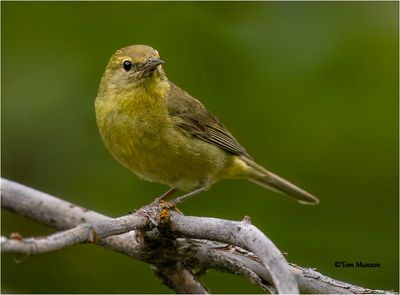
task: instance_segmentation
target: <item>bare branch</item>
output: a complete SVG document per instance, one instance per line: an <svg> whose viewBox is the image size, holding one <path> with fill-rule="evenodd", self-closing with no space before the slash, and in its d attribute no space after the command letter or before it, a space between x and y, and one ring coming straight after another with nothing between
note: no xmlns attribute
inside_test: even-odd
<svg viewBox="0 0 400 295"><path fill-rule="evenodd" d="M179 255L185 255L189 248L196 249L192 255L205 269L214 269L239 275L241 275L246 278L251 282L259 286L270 293L276 293L277 291L270 283L272 279L269 273L256 256L252 253L244 249L223 243L213 241L197 239L189 239L182 238L177 239L178 249L184 249L185 252Z"/></svg>
<svg viewBox="0 0 400 295"><path fill-rule="evenodd" d="M294 264L291 264L291 268L295 275L298 282L302 287L300 288L302 292L307 293L332 294L332 293L339 294L399 294L395 291L375 290L365 288L344 282L333 279L322 274L310 268L305 268L298 266Z"/></svg>
<svg viewBox="0 0 400 295"><path fill-rule="evenodd" d="M292 273L290 272L288 264L283 256L273 243L260 231L248 222L236 222L218 219L194 217L186 217L171 211L170 225L175 234L193 237L214 240L219 240L251 250L260 257L261 261L270 273L275 287L279 293L298 293L298 288L297 283ZM5 252L11 251L20 253L27 249L29 254L42 253L48 249L52 251L66 246L70 246L73 242L78 243L95 240L91 234L96 237L101 238L126 232L135 229L141 229L149 224L148 219L156 221L160 219L160 211L156 204L152 204L134 214L114 219L110 219L94 223L92 226L86 224L64 232L56 234L57 242L53 236L37 240L3 241ZM72 239L71 235L75 236L77 232L82 236ZM5 189L10 186L6 181ZM6 206L10 207L6 201ZM142 213L145 212L146 216Z"/></svg>
<svg viewBox="0 0 400 295"><path fill-rule="evenodd" d="M157 276L161 279L164 284L182 294L210 294L209 290L200 282L195 274L191 272L191 270L185 267L178 262L174 265L159 268L155 267L155 271Z"/></svg>
<svg viewBox="0 0 400 295"><path fill-rule="evenodd" d="M49 226L61 230L68 229L82 223L91 223L91 224L102 221L111 220L112 218L106 216L71 203L54 197L50 195L28 187L3 178L1 180L1 206L4 208L23 216L25 216Z"/></svg>
<svg viewBox="0 0 400 295"><path fill-rule="evenodd" d="M82 243L89 240L93 240L92 230L92 226L88 224L85 224L66 231L56 233L47 237L19 239L13 238L8 239L2 235L1 240L1 251L4 253L12 253L27 254L29 255L55 251L75 244Z"/></svg>
<svg viewBox="0 0 400 295"><path fill-rule="evenodd" d="M212 218L208 218L188 216L172 213L171 216L171 229L189 238L197 238L223 242L228 244L235 245L253 252L261 261L271 275L274 285L279 293L298 293L297 283L289 268L285 259L281 253L271 241L259 230L248 222L237 222Z"/></svg>
<svg viewBox="0 0 400 295"><path fill-rule="evenodd" d="M201 263L204 267L209 268L218 269L222 271L228 271L232 273L239 273L243 275L237 268L244 267L253 271L264 282L271 282L270 275L259 261L259 259L252 253L240 248L229 245L211 241L191 239L191 242L196 244L198 248L195 256ZM320 294L399 294L393 291L375 290L370 289L335 280L320 273L310 268L304 268L294 264L290 263L290 269L294 274L299 285L301 293ZM185 243L184 239L178 242Z"/></svg>
<svg viewBox="0 0 400 295"><path fill-rule="evenodd" d="M199 278L203 273L195 273L193 269L205 268L211 268L242 275L265 289L271 288L271 274L264 266L256 255L240 247L203 239L193 239L164 237L166 242L160 247L154 246L154 241L146 231L145 235L139 231L130 231L126 233L95 240L96 243L100 245L154 265L158 275L162 278L167 285L178 292L193 293L208 293L207 288L202 285ZM2 179L1 185L2 199L2 206L16 213L33 219L58 229L68 229L73 228L79 231L81 227L93 228L99 224L109 224L113 219L16 183ZM302 292L309 293L353 293L364 294L369 293L388 294L388 291L372 290L337 281L310 269L300 267L292 264L290 268L296 279ZM204 238L214 238L211 236L202 237L199 232L189 233L186 225L197 223L197 218L182 216L172 212L171 223L167 225L174 230L174 235L191 236L196 236ZM113 234L124 232L124 226L135 228L143 228L149 225L147 215L136 214L122 218L129 218L123 221ZM228 237L224 241L237 245L242 241ZM18 241L2 237L1 241L3 252L5 243ZM175 267L168 270L162 261L169 263ZM82 231L89 235L85 241L89 241L94 238L88 231ZM160 254L161 260L154 259L153 253ZM186 277L181 283L182 290L179 285L178 277ZM32 247L27 245L27 253L32 253ZM243 227L248 227L242 222L236 222ZM103 231L96 227L96 233ZM57 239L57 234L53 234L53 238ZM230 226L236 223L230 221ZM243 244L248 249L252 248ZM217 240L221 241L220 236Z"/></svg>
<svg viewBox="0 0 400 295"><path fill-rule="evenodd" d="M149 219L145 216L141 216L142 211L138 211L137 213L119 218L100 221L94 224L84 223L66 231L58 232L50 236L44 237L21 239L8 239L5 237L1 237L2 252L6 253L9 252L24 254L37 254L59 250L75 244L87 242L94 242L99 239L128 232L132 230L140 230L149 226Z"/></svg>

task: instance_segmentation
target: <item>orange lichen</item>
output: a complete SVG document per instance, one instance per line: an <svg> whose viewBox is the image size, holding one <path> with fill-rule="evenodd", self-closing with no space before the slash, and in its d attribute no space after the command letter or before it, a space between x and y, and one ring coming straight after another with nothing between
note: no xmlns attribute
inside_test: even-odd
<svg viewBox="0 0 400 295"><path fill-rule="evenodd" d="M164 208L164 210L163 208L159 214L162 223L166 223L169 219L170 213L168 209L169 208Z"/></svg>

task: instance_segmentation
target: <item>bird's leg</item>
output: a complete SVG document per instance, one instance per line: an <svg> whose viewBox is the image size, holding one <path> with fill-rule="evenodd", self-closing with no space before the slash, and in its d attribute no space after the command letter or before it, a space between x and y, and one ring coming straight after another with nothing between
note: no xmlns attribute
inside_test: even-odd
<svg viewBox="0 0 400 295"><path fill-rule="evenodd" d="M198 188L193 191L183 195L168 202L168 207L172 208L177 206L181 204L187 200L200 193L206 190L204 187L199 187L201 188Z"/></svg>
<svg viewBox="0 0 400 295"><path fill-rule="evenodd" d="M156 198L156 201L154 201L163 207L168 207L168 201L167 201L171 196L172 195L179 189L176 188L171 188L160 196L161 197Z"/></svg>
<svg viewBox="0 0 400 295"><path fill-rule="evenodd" d="M179 189L176 188L172 188L170 189L160 196L159 199L164 201L170 197L172 195Z"/></svg>

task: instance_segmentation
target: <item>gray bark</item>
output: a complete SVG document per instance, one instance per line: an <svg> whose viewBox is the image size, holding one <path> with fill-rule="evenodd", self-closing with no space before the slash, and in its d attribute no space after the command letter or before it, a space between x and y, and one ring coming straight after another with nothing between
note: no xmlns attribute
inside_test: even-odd
<svg viewBox="0 0 400 295"><path fill-rule="evenodd" d="M28 217L62 231L43 238L1 237L1 253L11 252L16 253L35 254L58 250L78 243L93 242L137 259L147 262L152 265L162 282L179 293L206 293L210 292L200 279L203 272L196 272L195 269L215 269L240 275L261 287L264 291L283 293L297 293L297 284L303 293L354 293L363 294L368 293L385 294L391 292L368 289L335 280L310 269L287 263L281 253L267 237L246 219L240 222L209 218L184 216L163 206L157 200L133 214L113 219L11 181L1 179L1 199L2 207L21 215Z"/></svg>

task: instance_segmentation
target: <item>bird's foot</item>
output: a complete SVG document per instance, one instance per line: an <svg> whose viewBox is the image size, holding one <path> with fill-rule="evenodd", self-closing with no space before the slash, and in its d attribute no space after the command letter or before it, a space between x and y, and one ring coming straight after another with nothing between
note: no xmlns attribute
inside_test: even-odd
<svg viewBox="0 0 400 295"><path fill-rule="evenodd" d="M174 201L164 201L163 199L159 199L159 205L163 208L159 214L160 218L165 220L165 219L169 218L170 215L169 210L172 210L178 213L183 215L183 214L176 206L173 202Z"/></svg>

